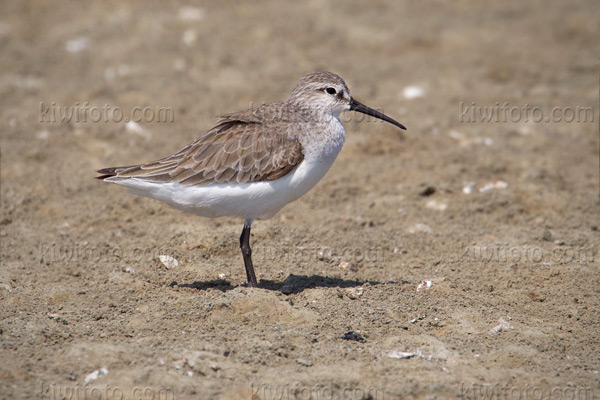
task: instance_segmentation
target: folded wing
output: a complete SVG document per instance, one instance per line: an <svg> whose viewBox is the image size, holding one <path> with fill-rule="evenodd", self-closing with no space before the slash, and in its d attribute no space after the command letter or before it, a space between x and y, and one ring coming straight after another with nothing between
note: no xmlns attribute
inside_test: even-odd
<svg viewBox="0 0 600 400"><path fill-rule="evenodd" d="M236 119L231 114L220 120L218 125L173 155L150 163L124 167L107 168L96 171L101 174L98 178L113 181L136 178L151 182L177 182L184 185L207 185L215 183L243 183L278 179L292 171L304 158L301 145L296 138L276 132L277 129L267 129L261 122L244 118Z"/></svg>

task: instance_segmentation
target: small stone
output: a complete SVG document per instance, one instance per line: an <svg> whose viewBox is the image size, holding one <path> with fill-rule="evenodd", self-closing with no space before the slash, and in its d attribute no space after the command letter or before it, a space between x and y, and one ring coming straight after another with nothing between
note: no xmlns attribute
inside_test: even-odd
<svg viewBox="0 0 600 400"><path fill-rule="evenodd" d="M426 290L430 289L433 285L433 282L429 280L423 280L418 286L416 290L418 292L424 289Z"/></svg>
<svg viewBox="0 0 600 400"><path fill-rule="evenodd" d="M125 128L126 132L136 134L142 137L148 138L151 136L150 132L146 129L140 124L134 121L129 121L125 124Z"/></svg>
<svg viewBox="0 0 600 400"><path fill-rule="evenodd" d="M436 188L432 186L428 186L418 194L422 195L421 196L427 197L432 195L436 192Z"/></svg>
<svg viewBox="0 0 600 400"><path fill-rule="evenodd" d="M210 361L206 364L214 371L219 371L221 368L217 363Z"/></svg>
<svg viewBox="0 0 600 400"><path fill-rule="evenodd" d="M87 383L97 379L102 375L104 375L108 374L108 370L106 368L102 368L97 370L96 370L86 376L84 380L86 384Z"/></svg>
<svg viewBox="0 0 600 400"><path fill-rule="evenodd" d="M508 183L504 181L497 181L495 182L490 182L479 188L480 193L481 192L486 192L492 190L498 190L505 189L508 187Z"/></svg>
<svg viewBox="0 0 600 400"><path fill-rule="evenodd" d="M445 211L448 207L447 203L433 199L427 202L425 206L426 208L438 211Z"/></svg>
<svg viewBox="0 0 600 400"><path fill-rule="evenodd" d="M418 223L408 228L408 233L412 234L419 233L432 233L432 230L428 225L420 223Z"/></svg>
<svg viewBox="0 0 600 400"><path fill-rule="evenodd" d="M168 269L170 269L178 266L179 265L178 261L174 258L168 255L160 255L159 258L162 264Z"/></svg>
<svg viewBox="0 0 600 400"><path fill-rule="evenodd" d="M178 370L180 370L184 368L187 364L187 359L183 358L179 359L178 359L172 362L173 367Z"/></svg>
<svg viewBox="0 0 600 400"><path fill-rule="evenodd" d="M311 361L303 359L304 358L299 358L295 361L299 364L302 365L309 367L313 366L313 363Z"/></svg>
<svg viewBox="0 0 600 400"><path fill-rule="evenodd" d="M409 359L415 356L416 355L415 353L407 352L402 352L394 350L388 353L388 357L390 358L397 359Z"/></svg>
<svg viewBox="0 0 600 400"><path fill-rule="evenodd" d="M358 341L362 342L366 340L362 337L362 335L357 332L353 331L349 331L342 336L342 339L347 340Z"/></svg>
<svg viewBox="0 0 600 400"><path fill-rule="evenodd" d="M2 283L1 285L0 283L0 289L3 289L9 291L7 292L12 292L12 289L10 285Z"/></svg>
<svg viewBox="0 0 600 400"><path fill-rule="evenodd" d="M348 269L354 271L356 270L356 268L354 264L350 262L342 261L341 261L339 265L339 268L346 270Z"/></svg>
<svg viewBox="0 0 600 400"><path fill-rule="evenodd" d="M500 324L496 326L488 331L489 334L496 334L502 331L505 331L513 328L512 324L511 324L502 318L500 318L498 322Z"/></svg>
<svg viewBox="0 0 600 400"><path fill-rule="evenodd" d="M359 287L355 288L347 288L346 291L348 296L351 300L355 300L359 298L363 295L364 289L363 287Z"/></svg>
<svg viewBox="0 0 600 400"><path fill-rule="evenodd" d="M406 99L410 100L413 99L423 97L425 93L424 89L418 86L414 85L409 85L404 88L402 92L402 96Z"/></svg>
<svg viewBox="0 0 600 400"><path fill-rule="evenodd" d="M550 242L551 240L552 242L552 235L550 231L548 230L543 231L542 240Z"/></svg>
<svg viewBox="0 0 600 400"><path fill-rule="evenodd" d="M286 295L289 295L293 293L294 287L291 285L285 285L281 287L280 292Z"/></svg>
<svg viewBox="0 0 600 400"><path fill-rule="evenodd" d="M464 182L463 184L463 188L462 190L464 194L471 194L473 191L476 185L475 182Z"/></svg>

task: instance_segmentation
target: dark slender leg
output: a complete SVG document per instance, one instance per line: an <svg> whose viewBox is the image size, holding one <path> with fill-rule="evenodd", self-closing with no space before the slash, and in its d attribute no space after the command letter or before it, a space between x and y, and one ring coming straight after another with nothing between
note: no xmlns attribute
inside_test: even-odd
<svg viewBox="0 0 600 400"><path fill-rule="evenodd" d="M244 261L247 277L249 287L258 287L257 281L254 270L251 257L252 251L249 242L251 225L252 221L247 220L244 225L240 238L240 246Z"/></svg>

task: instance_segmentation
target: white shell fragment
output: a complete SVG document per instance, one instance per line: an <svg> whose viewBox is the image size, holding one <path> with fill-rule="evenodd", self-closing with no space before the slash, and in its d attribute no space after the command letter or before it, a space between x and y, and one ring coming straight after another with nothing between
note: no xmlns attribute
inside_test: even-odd
<svg viewBox="0 0 600 400"><path fill-rule="evenodd" d="M504 189L508 187L508 183L504 181L498 181L494 182L489 182L479 189L480 192L484 192L492 190Z"/></svg>
<svg viewBox="0 0 600 400"><path fill-rule="evenodd" d="M464 185L462 190L464 194L471 194L475 188L476 185L475 182L464 182L463 185Z"/></svg>
<svg viewBox="0 0 600 400"><path fill-rule="evenodd" d="M417 98L423 97L425 93L424 89L418 86L414 85L409 85L404 88L402 94L404 98L409 100Z"/></svg>
<svg viewBox="0 0 600 400"><path fill-rule="evenodd" d="M309 367L314 365L313 364L310 360L302 359L304 358L298 358L296 361L298 364Z"/></svg>
<svg viewBox="0 0 600 400"><path fill-rule="evenodd" d="M136 134L145 138L149 138L151 136L150 132L141 125L138 123L134 121L129 121L125 124L125 128L128 133L132 133Z"/></svg>
<svg viewBox="0 0 600 400"><path fill-rule="evenodd" d="M86 384L87 383L97 379L102 375L107 375L109 371L108 370L107 368L102 368L97 370L96 370L86 376L84 380Z"/></svg>
<svg viewBox="0 0 600 400"><path fill-rule="evenodd" d="M344 270L349 269L353 269L354 267L354 265L350 262L345 261L341 261L338 267Z"/></svg>
<svg viewBox="0 0 600 400"><path fill-rule="evenodd" d="M427 208L438 211L445 211L447 208L447 203L433 199L427 202L425 206Z"/></svg>
<svg viewBox="0 0 600 400"><path fill-rule="evenodd" d="M3 289L9 291L7 292L12 292L12 289L10 285L9 284L5 284L3 283L1 284L0 285L0 289Z"/></svg>
<svg viewBox="0 0 600 400"><path fill-rule="evenodd" d="M160 255L159 258L162 264L168 269L170 269L178 266L179 265L178 261L174 258L168 255Z"/></svg>
<svg viewBox="0 0 600 400"><path fill-rule="evenodd" d="M359 298L363 295L364 291L364 288L362 287L353 287L351 288L347 288L346 291L348 296L351 300L355 300Z"/></svg>
<svg viewBox="0 0 600 400"><path fill-rule="evenodd" d="M426 317L426 315L421 315L423 316L419 316L409 321L410 324L413 324L420 321L424 320Z"/></svg>
<svg viewBox="0 0 600 400"><path fill-rule="evenodd" d="M432 230L428 225L420 223L418 223L408 228L408 233L412 234L419 233L432 233Z"/></svg>
<svg viewBox="0 0 600 400"><path fill-rule="evenodd" d="M418 292L424 289L426 290L430 289L433 285L433 282L429 280L423 280L418 286L416 290Z"/></svg>
<svg viewBox="0 0 600 400"><path fill-rule="evenodd" d="M499 321L499 325L496 326L488 331L488 333L492 334L496 334L502 331L513 329L513 326L508 322L502 318L500 318Z"/></svg>
<svg viewBox="0 0 600 400"><path fill-rule="evenodd" d="M416 355L415 353L407 352L402 352L395 350L391 350L393 351L388 352L388 357L394 359L409 359L415 356Z"/></svg>

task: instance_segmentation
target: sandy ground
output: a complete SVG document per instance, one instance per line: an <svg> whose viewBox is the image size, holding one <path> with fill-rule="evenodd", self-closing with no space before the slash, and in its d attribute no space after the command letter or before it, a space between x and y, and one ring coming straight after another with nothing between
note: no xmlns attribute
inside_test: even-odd
<svg viewBox="0 0 600 400"><path fill-rule="evenodd" d="M166 7L158 2L100 2L2 1L0 5L1 264L0 275L0 399L118 398L139 399L444 399L449 398L600 399L600 362L598 102L599 10L595 1L457 2L339 2L311 1L295 5L272 1L179 3ZM344 77L355 97L408 125L403 138L393 126L346 115L347 143L330 172L315 189L268 221L256 222L251 237L261 289L247 289L237 241L242 225L235 219L208 220L184 215L157 202L128 195L124 189L92 179L96 168L149 161L172 153L212 126L215 115L286 97L300 75L316 69L328 69ZM106 103L129 114L135 107L170 108L173 120L134 123L91 121ZM88 121L61 121L60 107L88 107ZM480 106L505 107L509 117L484 121L477 117ZM175 257L180 265L167 269L159 259L160 254ZM538 114L512 115L511 108L536 107ZM589 108L590 115L570 120L575 107ZM363 342L341 339L349 330L361 334ZM562 121L545 121L555 106ZM416 290L424 279L433 285Z"/></svg>

